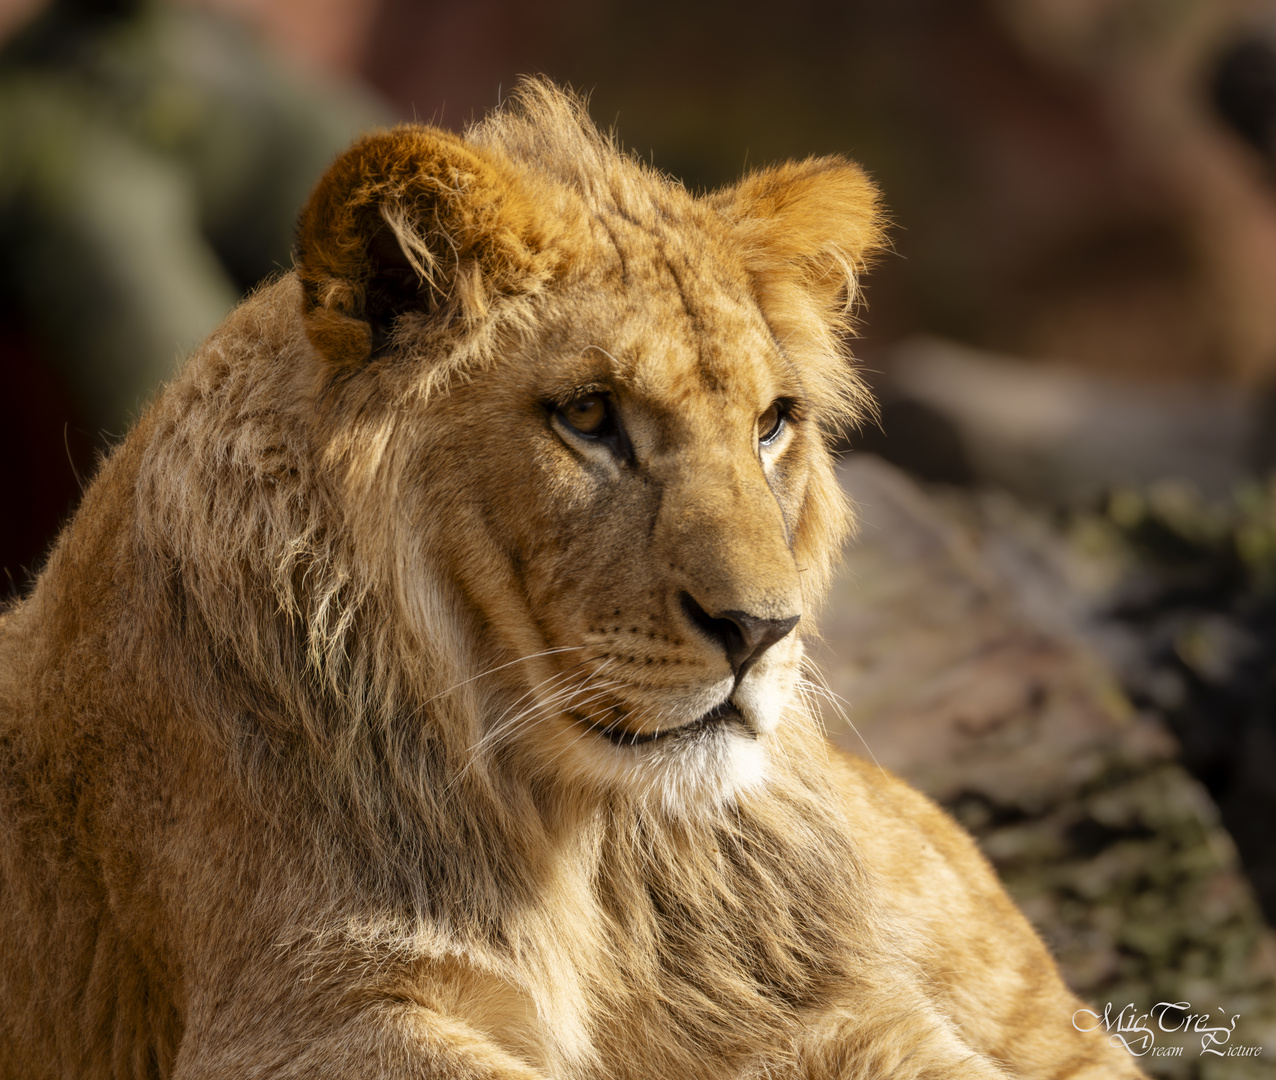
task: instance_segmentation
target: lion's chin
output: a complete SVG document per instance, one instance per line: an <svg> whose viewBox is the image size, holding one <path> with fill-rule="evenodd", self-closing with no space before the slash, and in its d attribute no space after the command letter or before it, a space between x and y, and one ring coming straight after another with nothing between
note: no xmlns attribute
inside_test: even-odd
<svg viewBox="0 0 1276 1080"><path fill-rule="evenodd" d="M709 715L691 723L633 743L628 735L614 739L598 733L577 743L576 763L601 787L637 798L651 809L676 818L696 817L731 804L744 792L762 786L767 780L768 756L766 741L744 724L733 706L730 717Z"/></svg>

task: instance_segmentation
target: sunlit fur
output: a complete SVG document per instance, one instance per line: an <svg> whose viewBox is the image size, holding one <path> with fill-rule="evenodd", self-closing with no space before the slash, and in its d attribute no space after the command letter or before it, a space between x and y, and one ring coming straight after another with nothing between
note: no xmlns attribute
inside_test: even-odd
<svg viewBox="0 0 1276 1080"><path fill-rule="evenodd" d="M31 593L0 620L0 1077L580 1077L1133 1077L1129 1061L1069 1020L1079 1006L967 837L919 794L824 744L809 704L802 649L848 524L826 434L869 407L843 350L859 272L878 239L876 193L858 168L835 157L778 165L701 198L617 150L568 95L528 82L511 105L461 136L415 125L368 137L332 166L300 219L296 268L242 303L106 459ZM739 678L687 597L704 610L802 621ZM587 392L608 394L620 433L609 443L565 430L560 407ZM757 428L779 400L788 420L770 443ZM705 717L730 698L737 719Z"/></svg>

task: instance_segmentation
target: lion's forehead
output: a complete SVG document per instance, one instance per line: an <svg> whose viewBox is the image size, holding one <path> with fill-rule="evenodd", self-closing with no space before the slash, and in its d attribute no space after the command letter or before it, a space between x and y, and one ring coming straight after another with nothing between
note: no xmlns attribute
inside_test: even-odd
<svg viewBox="0 0 1276 1080"><path fill-rule="evenodd" d="M593 268L583 285L594 297L595 318L575 323L580 349L606 348L617 380L649 400L679 407L711 400L718 409L734 406L751 409L775 396L796 393L795 380L728 241L700 222L673 219L655 225L615 220L600 230Z"/></svg>

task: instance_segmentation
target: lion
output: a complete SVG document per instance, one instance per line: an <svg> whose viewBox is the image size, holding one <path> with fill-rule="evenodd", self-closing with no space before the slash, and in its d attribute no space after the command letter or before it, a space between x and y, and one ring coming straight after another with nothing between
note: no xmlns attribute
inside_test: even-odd
<svg viewBox="0 0 1276 1080"><path fill-rule="evenodd" d="M106 458L30 593L0 621L0 941L0 1073L7 1077L429 1077L443 1080L661 1077L950 1078L1140 1076L1127 1053L1071 1023L1078 1008L1040 941L961 828L903 782L828 747L808 699L802 650L850 522L828 449L836 430L870 406L845 349L858 278L882 236L877 193L860 168L836 156L775 165L699 197L618 149L572 96L536 80L462 136L418 124L364 136L323 177L300 218L294 268L244 300Z"/></svg>

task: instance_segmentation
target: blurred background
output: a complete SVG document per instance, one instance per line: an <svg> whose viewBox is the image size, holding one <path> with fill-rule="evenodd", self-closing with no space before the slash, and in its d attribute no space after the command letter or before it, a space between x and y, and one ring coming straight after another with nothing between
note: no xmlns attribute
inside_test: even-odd
<svg viewBox="0 0 1276 1080"><path fill-rule="evenodd" d="M797 0L790 3L586 0L61 0L0 0L0 564L7 596L25 590L101 451L120 438L160 383L255 282L289 267L293 219L323 167L358 131L408 118L459 128L492 107L521 74L544 73L589 94L591 114L635 152L700 190L775 159L834 151L861 161L884 190L894 242L869 275L857 352L881 402L880 421L845 433L846 485L864 504L864 534L826 622L830 693L848 698L865 742L964 816L1088 994L1183 994L1205 1007L1246 1002L1250 1037L1276 1054L1275 952L1263 921L1276 919L1276 184L1276 2L1262 0ZM1041 766L1071 772L1053 797L1008 788L920 753L941 728L983 763L1008 753L1007 775L1028 776L1007 731L1085 731ZM1236 1075L1196 1053L1160 1075ZM862 648L867 639L892 642L892 659ZM999 611L982 638L970 625Z"/></svg>

